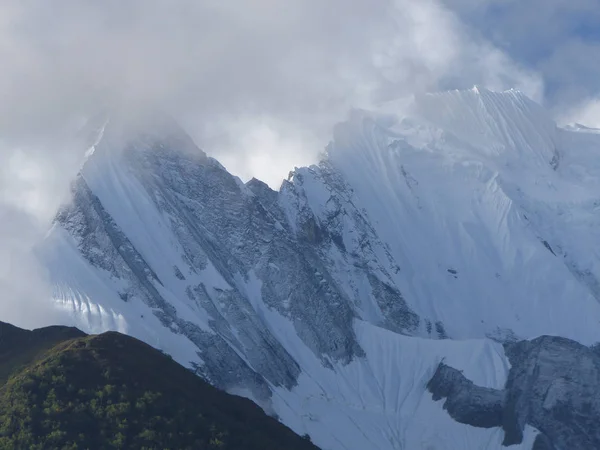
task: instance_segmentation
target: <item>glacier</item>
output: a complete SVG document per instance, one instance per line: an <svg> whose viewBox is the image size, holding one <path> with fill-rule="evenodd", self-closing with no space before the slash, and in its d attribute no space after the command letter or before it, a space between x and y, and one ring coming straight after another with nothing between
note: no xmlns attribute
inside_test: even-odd
<svg viewBox="0 0 600 450"><path fill-rule="evenodd" d="M338 126L320 164L293 170L277 192L255 178L245 183L199 149L171 118L153 113L133 122L114 116L93 122L86 160L73 186L71 199L58 213L49 233L35 251L53 283L52 305L65 314L65 323L91 333L114 330L133 335L164 351L219 388L250 398L299 434L307 434L322 449L501 449L506 435L501 427L480 428L456 421L426 387L441 365L457 369L476 386L502 391L513 374L506 347L545 335L565 337L588 347L600 341L600 259L595 247L600 231L600 131L576 125L560 129L544 109L517 91L495 92L476 89L416 96L410 103L389 102L375 111L356 110ZM522 434L511 449L541 447L540 430L523 421Z"/></svg>

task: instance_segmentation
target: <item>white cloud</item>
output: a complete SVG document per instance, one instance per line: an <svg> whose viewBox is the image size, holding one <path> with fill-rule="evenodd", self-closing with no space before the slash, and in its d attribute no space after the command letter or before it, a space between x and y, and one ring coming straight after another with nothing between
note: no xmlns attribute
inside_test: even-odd
<svg viewBox="0 0 600 450"><path fill-rule="evenodd" d="M598 95L600 91L600 63L596 56L600 50L600 9L596 0L442 0L447 6L460 15L463 21L507 54L515 61L540 74L545 80L547 87L544 98L546 105L560 115L564 109Z"/></svg>
<svg viewBox="0 0 600 450"><path fill-rule="evenodd" d="M586 100L570 109L559 118L559 122L567 124L572 123L577 123L592 128L596 128L600 129L600 98L595 98Z"/></svg>
<svg viewBox="0 0 600 450"><path fill-rule="evenodd" d="M275 187L291 167L312 162L328 140L331 126L343 117L351 106L363 107L393 97L442 88L469 87L476 83L498 89L517 87L538 98L544 90L540 77L516 64L507 54L471 31L456 14L435 0L227 0L59 0L48 2L37 0L6 0L0 3L0 99L0 221L6 224L0 244L0 286L7 293L0 314L6 314L9 303L19 310L26 298L47 295L43 274L37 273L27 255L32 241L38 238L67 189L85 150L69 138L84 118L106 107L127 106L130 111L156 104L181 118L198 143L240 176L264 178Z"/></svg>
<svg viewBox="0 0 600 450"><path fill-rule="evenodd" d="M332 0L326 2L328 14L320 18L322 28L310 26L310 39L305 40L302 32L289 38L291 45L286 49L284 58L277 60L276 67L284 73L283 79L276 69L264 76L277 87L281 82L280 91L247 91L252 100L239 109L239 103L217 115L213 110L187 121L189 130L210 152L225 160L226 166L245 179L252 175L268 181L276 188L281 178L295 165L302 165L315 160L329 137L332 125L343 118L350 107L369 107L378 102L415 93L450 88L471 88L475 83L494 89L518 88L538 101L543 97L543 82L540 77L515 63L503 52L488 42L478 39L461 22L458 16L437 1L381 0L353 2L352 7ZM309 11L313 4L305 9L306 24L292 19L291 29L307 27L314 19L315 11ZM278 136L279 145L275 146L271 136L261 143L256 130L268 127ZM273 97L279 98L275 105L260 103ZM344 17L345 26L340 26L339 16ZM264 95L260 101L256 95Z"/></svg>

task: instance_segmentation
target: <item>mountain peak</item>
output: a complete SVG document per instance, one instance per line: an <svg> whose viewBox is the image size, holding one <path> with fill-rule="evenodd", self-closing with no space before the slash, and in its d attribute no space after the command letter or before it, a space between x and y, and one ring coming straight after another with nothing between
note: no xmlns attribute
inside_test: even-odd
<svg viewBox="0 0 600 450"><path fill-rule="evenodd" d="M598 135L558 129L542 108L516 91L492 92L481 88L418 96L410 106L397 103L397 113L358 111L336 129L327 162L296 170L278 193L255 179L244 185L211 158L198 157L198 148L176 128L156 120L109 122L83 172L79 194L48 236L42 262L55 285L54 299L85 331L120 330L160 347L215 385L253 399L299 433L307 433L324 449L453 448L501 449L501 430L477 430L457 424L424 389L442 358L477 386L502 391L511 367L501 344L548 334L566 337L588 345L600 340L600 299L599 258L591 242L598 242L600 167L597 161ZM522 448L531 448L536 435L526 427Z"/></svg>
<svg viewBox="0 0 600 450"><path fill-rule="evenodd" d="M135 150L142 151L164 151L177 152L183 155L195 155L202 158L207 157L196 145L186 132L171 115L159 110L153 109L133 112L129 110L115 109L98 116L86 126L86 135L92 135L92 145L87 155L88 159L93 155L95 160L99 158L98 153L103 154L105 158L110 154L113 158L120 155L125 151Z"/></svg>
<svg viewBox="0 0 600 450"><path fill-rule="evenodd" d="M382 143L394 144L396 153L416 149L436 153L445 159L452 161L464 159L502 165L518 165L524 167L543 167L553 169L560 159L558 129L556 124L545 109L517 90L497 92L476 86L472 89L447 91L417 95L411 101L388 103L378 111L354 111L347 121L335 127L333 143L328 147L328 159L339 169L349 166L366 167L390 157L389 148ZM378 145L365 144L376 140ZM389 172L393 167L387 166L384 170ZM372 152L384 152L373 156Z"/></svg>

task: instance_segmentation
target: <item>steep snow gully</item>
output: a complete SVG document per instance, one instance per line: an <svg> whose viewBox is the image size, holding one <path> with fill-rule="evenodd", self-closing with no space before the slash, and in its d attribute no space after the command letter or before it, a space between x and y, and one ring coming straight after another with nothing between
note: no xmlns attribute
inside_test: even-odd
<svg viewBox="0 0 600 450"><path fill-rule="evenodd" d="M322 449L462 449L531 449L581 448L599 442L591 423L599 410L590 386L598 386L598 361L589 346L600 341L600 157L600 132L580 127L558 128L541 107L515 91L499 93L477 89L420 96L409 107L387 104L378 112L354 111L348 121L337 126L325 157L318 165L294 170L277 193L256 179L243 184L215 160L205 155L175 123L158 115L144 118L137 127L113 118L99 125L82 171L74 183L71 202L62 208L37 253L54 283L53 304L66 315L65 322L92 333L111 329L128 333L166 351L218 387L249 397L300 434L308 433ZM532 389L541 372L549 390ZM574 409L567 419L552 415L552 410ZM589 404L571 400L583 392L591 395ZM567 339L551 338L529 342L544 334ZM569 360L574 345L581 357Z"/></svg>

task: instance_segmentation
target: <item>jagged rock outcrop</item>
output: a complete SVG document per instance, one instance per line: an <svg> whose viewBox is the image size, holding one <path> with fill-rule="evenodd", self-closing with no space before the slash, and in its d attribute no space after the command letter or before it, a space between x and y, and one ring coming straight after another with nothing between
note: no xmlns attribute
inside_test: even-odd
<svg viewBox="0 0 600 450"><path fill-rule="evenodd" d="M534 450L585 450L600 448L600 389L600 357L595 351L574 341L559 337L544 336L533 340L508 344L506 350L511 366L508 379L504 390L491 389L476 386L459 371L442 363L438 367L427 387L435 400L445 399L444 407L453 418L459 422L477 427L502 427L505 433L503 445L508 446L522 443L525 425L531 425L542 433L535 440Z"/></svg>
<svg viewBox="0 0 600 450"><path fill-rule="evenodd" d="M489 428L502 426L504 402L504 393L498 390L477 386L469 380L458 370L441 363L427 386L428 390L432 393L435 401L445 398L444 407L453 418L459 422L482 428Z"/></svg>
<svg viewBox="0 0 600 450"><path fill-rule="evenodd" d="M270 396L269 384L292 389L300 372L298 364L272 335L268 325L254 308L253 278L259 284L261 301L268 307L292 321L301 340L326 364L331 360L345 363L364 355L354 336L353 320L361 316L365 303L375 301L382 325L399 332L411 332L417 329L419 321L387 274L385 266L398 270L391 257L363 217L352 206L348 189L329 166L297 171L294 183L286 182L280 195L255 179L245 185L197 148L176 125L161 123L160 131L145 131L130 137L109 122L103 131L103 135L73 186L73 200L57 214L56 223L70 234L86 261L119 282L119 298L125 302L140 300L150 307L163 326L188 338L196 347L201 364L196 364L199 374L225 390L233 387L251 390L256 398L265 400ZM123 229L137 221L142 229L149 220L158 222L172 241L172 261L165 273L138 248L141 236L129 233ZM303 187L304 176L318 177L330 192L331 211L325 218L319 217L311 209ZM185 302L208 318L209 331L180 313L170 300L172 293L185 291ZM132 211L115 211L111 189L123 193L138 190L145 205L131 205ZM336 271L352 273L361 286L354 288L338 278ZM346 247L341 234L351 226L358 237ZM222 283L202 279L202 273L212 269L218 273ZM331 261L331 248L340 259ZM295 205L295 215L291 217L289 204ZM106 186L107 178L112 178L112 185Z"/></svg>

